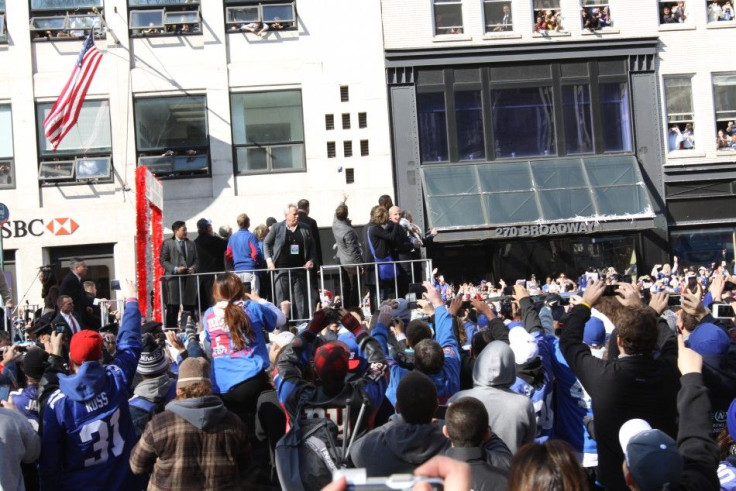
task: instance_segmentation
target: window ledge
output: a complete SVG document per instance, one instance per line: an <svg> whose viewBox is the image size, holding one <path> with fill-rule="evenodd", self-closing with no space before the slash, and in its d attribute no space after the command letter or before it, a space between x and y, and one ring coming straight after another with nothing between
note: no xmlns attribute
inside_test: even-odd
<svg viewBox="0 0 736 491"><path fill-rule="evenodd" d="M706 156L705 152L694 150L677 150L668 153L666 158L669 160L683 159L692 158L703 158Z"/></svg>
<svg viewBox="0 0 736 491"><path fill-rule="evenodd" d="M533 32L532 37L537 38L541 38L562 37L568 37L572 34L568 31L545 31L543 32Z"/></svg>
<svg viewBox="0 0 736 491"><path fill-rule="evenodd" d="M717 150L716 152L716 156L719 157L728 157L733 158L734 155L736 155L736 149L732 150Z"/></svg>
<svg viewBox="0 0 736 491"><path fill-rule="evenodd" d="M468 34L443 34L441 35L435 35L433 38L433 42L449 42L468 41L472 41L472 36Z"/></svg>
<svg viewBox="0 0 736 491"><path fill-rule="evenodd" d="M674 31L691 30L695 30L696 28L695 24L681 23L675 24L661 24L659 27L659 31Z"/></svg>
<svg viewBox="0 0 736 491"><path fill-rule="evenodd" d="M731 20L733 21L717 21L711 22L706 25L707 29L713 29L732 28L736 27L736 21Z"/></svg>
<svg viewBox="0 0 736 491"><path fill-rule="evenodd" d="M610 27L612 28L603 28L592 32L587 29L583 29L582 34L584 36L597 36L611 34L620 34L620 29Z"/></svg>
<svg viewBox="0 0 736 491"><path fill-rule="evenodd" d="M484 34L483 39L487 40L508 39L521 39L522 35L518 33L510 32L502 32L504 33L498 32L500 33L488 33Z"/></svg>

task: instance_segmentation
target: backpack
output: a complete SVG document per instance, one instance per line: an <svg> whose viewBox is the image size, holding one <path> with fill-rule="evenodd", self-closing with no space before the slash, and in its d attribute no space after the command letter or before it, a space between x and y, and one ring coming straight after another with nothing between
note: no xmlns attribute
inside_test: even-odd
<svg viewBox="0 0 736 491"><path fill-rule="evenodd" d="M297 405L296 417L292 422L291 429L276 443L275 456L278 477L282 489L297 490L319 490L331 482L334 471L345 467L355 435L350 433L350 400L346 404L343 413L343 426L345 433L341 439L336 421L326 417L302 418L303 410L310 405L304 396ZM354 429L359 428L364 418L368 402L364 396Z"/></svg>
<svg viewBox="0 0 736 491"><path fill-rule="evenodd" d="M129 400L130 414L136 434L136 438L140 438L148 422L152 419L154 415L163 411L165 407L165 401L161 401L157 403L148 400L138 396L135 396Z"/></svg>

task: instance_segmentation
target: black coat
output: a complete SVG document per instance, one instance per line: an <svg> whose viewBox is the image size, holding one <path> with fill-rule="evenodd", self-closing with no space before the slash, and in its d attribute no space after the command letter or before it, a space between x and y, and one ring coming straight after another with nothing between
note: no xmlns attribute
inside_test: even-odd
<svg viewBox="0 0 736 491"><path fill-rule="evenodd" d="M505 472L491 465L488 461L485 450L479 447L463 448L453 448L448 449L444 454L456 460L468 463L470 465L472 476L472 489L476 491L504 491L507 487L508 474Z"/></svg>
<svg viewBox="0 0 736 491"><path fill-rule="evenodd" d="M323 260L319 230L316 220L310 217L304 211L298 210L298 221L307 225L308 226L313 239L317 261L315 261L315 269L318 269L323 264Z"/></svg>
<svg viewBox="0 0 736 491"><path fill-rule="evenodd" d="M87 295L87 292L84 290L82 282L71 270L62 281L60 288L60 295L67 295L72 298L74 305L74 311L79 319L83 317L87 307L92 307L93 305L94 298Z"/></svg>
<svg viewBox="0 0 736 491"><path fill-rule="evenodd" d="M204 233L200 233L194 241L196 245L199 261L199 273L216 272L221 272L225 270L225 254L227 246L227 241L221 237Z"/></svg>
<svg viewBox="0 0 736 491"><path fill-rule="evenodd" d="M598 448L598 479L608 490L627 490L621 467L624 457L618 437L620 428L628 419L639 418L644 419L654 428L659 429L676 439L677 395L679 388L679 374L677 366L677 346L675 337L668 327L660 325L660 332L667 338L662 344L659 357L655 359L652 355L635 355L607 361L596 358L582 339L585 324L590 317L590 309L580 304L571 310L563 327L560 342L561 350L570 367L592 399L595 432Z"/></svg>

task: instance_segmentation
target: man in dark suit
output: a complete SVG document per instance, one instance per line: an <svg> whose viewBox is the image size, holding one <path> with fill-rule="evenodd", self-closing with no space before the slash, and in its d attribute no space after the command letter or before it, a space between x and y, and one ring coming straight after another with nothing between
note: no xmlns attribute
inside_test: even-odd
<svg viewBox="0 0 736 491"><path fill-rule="evenodd" d="M215 235L210 220L202 218L197 223L198 235L194 242L196 246L199 260L199 273L212 273L199 276L200 291L199 289L200 306L202 310L206 310L212 303L212 289L214 281L214 273L218 273L225 270L225 254L227 246L227 240Z"/></svg>
<svg viewBox="0 0 736 491"><path fill-rule="evenodd" d="M163 241L160 256L160 263L164 269L166 290L165 295L166 310L165 327L177 327L179 307L181 304L184 310L191 312L193 316L197 318L197 277L192 275L199 271L199 262L196 245L187 239L187 228L184 221L175 221L172 225L173 236Z"/></svg>
<svg viewBox="0 0 736 491"><path fill-rule="evenodd" d="M85 261L79 258L73 258L70 263L70 271L63 280L60 286L60 295L69 295L73 301L75 315L81 320L85 315L94 313L92 307L97 305L102 301L106 301L106 299L98 299L87 295L83 286L83 281L87 273L88 267Z"/></svg>
<svg viewBox="0 0 736 491"><path fill-rule="evenodd" d="M322 259L322 252L319 232L319 228L316 221L313 218L309 217L310 209L310 202L306 199L302 199L297 202L298 221L307 225L311 233L315 246L315 252L317 260L314 262L315 269L318 269L323 264Z"/></svg>
<svg viewBox="0 0 736 491"><path fill-rule="evenodd" d="M310 319L310 296L313 309L319 299L314 271L317 261L314 239L307 225L299 222L297 212L297 206L289 203L285 211L285 221L274 224L264 240L264 254L268 268L272 270L284 268L304 268L295 270L278 272L274 280L275 286L276 306L285 300L290 300L292 304L292 319ZM307 274L310 275L310 289L307 288Z"/></svg>
<svg viewBox="0 0 736 491"><path fill-rule="evenodd" d="M75 306L72 298L67 295L60 295L57 301L58 312L51 322L52 327L55 331L58 326L63 326L63 357L68 353L68 347L72 336L85 328L80 318L74 311Z"/></svg>

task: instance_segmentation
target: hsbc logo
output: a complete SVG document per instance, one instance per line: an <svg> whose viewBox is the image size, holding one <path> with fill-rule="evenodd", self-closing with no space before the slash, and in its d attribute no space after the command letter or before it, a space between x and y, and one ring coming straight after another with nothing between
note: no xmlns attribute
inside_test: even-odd
<svg viewBox="0 0 736 491"><path fill-rule="evenodd" d="M79 227L79 223L68 217L54 218L50 220L45 225L43 219L33 219L29 221L17 220L12 220L3 224L1 231L3 239L18 238L22 238L28 236L38 237L47 232L57 236L61 236L72 235Z"/></svg>

